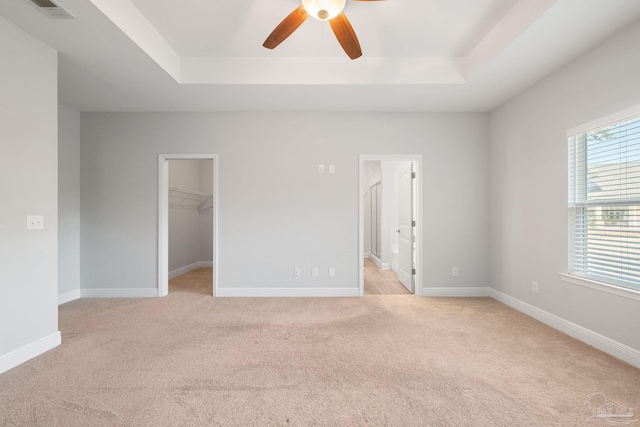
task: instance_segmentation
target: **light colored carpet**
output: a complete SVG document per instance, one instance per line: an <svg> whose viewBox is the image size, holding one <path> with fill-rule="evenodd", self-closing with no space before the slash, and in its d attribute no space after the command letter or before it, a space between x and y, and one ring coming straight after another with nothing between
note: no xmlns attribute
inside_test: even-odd
<svg viewBox="0 0 640 427"><path fill-rule="evenodd" d="M452 299L419 298L412 295L368 296L361 298L218 298L205 295L208 289L197 284L201 279L185 279L174 285L169 296L161 299L81 299L59 307L63 345L0 376L0 426L456 426L544 426L607 425L586 420L593 414L583 402L597 392L640 413L640 371L488 298Z"/></svg>

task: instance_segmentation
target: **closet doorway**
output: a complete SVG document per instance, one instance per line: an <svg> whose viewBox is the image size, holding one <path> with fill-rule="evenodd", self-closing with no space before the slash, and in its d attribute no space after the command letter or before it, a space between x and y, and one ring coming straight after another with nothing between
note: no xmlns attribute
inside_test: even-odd
<svg viewBox="0 0 640 427"><path fill-rule="evenodd" d="M217 155L159 155L159 272L158 296L165 296L170 292L188 292L215 295L217 269Z"/></svg>
<svg viewBox="0 0 640 427"><path fill-rule="evenodd" d="M420 255L422 248L422 236L419 218L422 218L422 198L420 194L419 181L421 166L421 156L389 155L360 155L359 243L360 247L359 270L360 294L405 294L414 293L420 296L421 272L422 263Z"/></svg>

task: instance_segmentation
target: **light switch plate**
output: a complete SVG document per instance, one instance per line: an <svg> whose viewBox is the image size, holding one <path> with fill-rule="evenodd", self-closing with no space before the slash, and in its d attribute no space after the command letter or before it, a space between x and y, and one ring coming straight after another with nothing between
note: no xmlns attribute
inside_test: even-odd
<svg viewBox="0 0 640 427"><path fill-rule="evenodd" d="M42 215L31 215L27 216L27 230L39 230L44 228L44 224L43 217Z"/></svg>
<svg viewBox="0 0 640 427"><path fill-rule="evenodd" d="M323 165L318 165L318 173L320 174L324 174L325 172L325 166Z"/></svg>

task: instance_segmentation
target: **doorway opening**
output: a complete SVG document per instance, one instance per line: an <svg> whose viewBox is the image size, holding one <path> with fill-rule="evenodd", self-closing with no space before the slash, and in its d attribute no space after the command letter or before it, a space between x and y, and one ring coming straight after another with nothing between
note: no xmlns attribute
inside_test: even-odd
<svg viewBox="0 0 640 427"><path fill-rule="evenodd" d="M217 155L159 155L159 202L158 295L162 297L172 292L191 292L214 295L218 277L217 257Z"/></svg>
<svg viewBox="0 0 640 427"><path fill-rule="evenodd" d="M419 180L422 159L420 155L360 155L359 238L359 275L360 295L369 294L405 294L409 293L420 295L422 281L421 262L422 236L419 220L422 216L422 199L420 195Z"/></svg>

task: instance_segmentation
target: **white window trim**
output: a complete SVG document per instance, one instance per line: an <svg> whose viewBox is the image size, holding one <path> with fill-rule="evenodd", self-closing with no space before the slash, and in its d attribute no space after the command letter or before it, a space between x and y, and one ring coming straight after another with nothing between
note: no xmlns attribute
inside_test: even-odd
<svg viewBox="0 0 640 427"><path fill-rule="evenodd" d="M588 131L609 125L610 124L635 116L640 115L640 104L626 109L601 118L583 124L567 130L567 137L569 138Z"/></svg>
<svg viewBox="0 0 640 427"><path fill-rule="evenodd" d="M584 277L566 273L558 273L562 281L600 291L606 293L638 301L640 301L640 291L630 288L607 283Z"/></svg>
<svg viewBox="0 0 640 427"><path fill-rule="evenodd" d="M585 277L567 273L558 273L562 281L585 287L607 293L635 300L640 301L640 291L633 288L600 281ZM635 116L640 115L640 104L628 108L574 127L567 130L567 138L574 137L594 129L600 128ZM617 201L599 201L598 206L618 206ZM588 207L592 203L586 202L579 204L584 207Z"/></svg>

